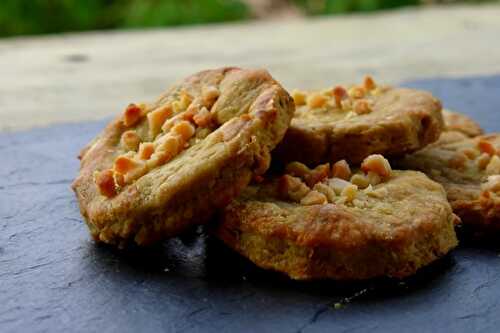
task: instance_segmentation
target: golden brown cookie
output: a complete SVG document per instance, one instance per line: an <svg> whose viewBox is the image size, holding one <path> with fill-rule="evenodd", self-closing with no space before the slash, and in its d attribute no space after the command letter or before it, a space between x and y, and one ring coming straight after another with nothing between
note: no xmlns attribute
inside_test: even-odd
<svg viewBox="0 0 500 333"><path fill-rule="evenodd" d="M461 133L450 131L442 134L441 138L434 144L395 162L399 167L418 170L422 171L434 180L442 184L447 193L448 199L454 211L461 219L463 223L479 231L500 231L500 133L496 133L470 138Z"/></svg>
<svg viewBox="0 0 500 333"><path fill-rule="evenodd" d="M469 117L463 114L445 109L442 112L445 126L444 131L457 131L462 133L470 137L474 137L483 134L483 130L478 123Z"/></svg>
<svg viewBox="0 0 500 333"><path fill-rule="evenodd" d="M451 209L442 186L432 181L422 173L414 171L393 171L386 159L379 155L372 155L363 161L361 170L352 172L344 160L333 165L323 164L312 170L300 163L295 162L288 165L283 176L272 176L260 184L251 185L223 211L213 231L218 238L260 267L285 273L294 279L323 279L356 280L385 276L401 278L413 274L421 267L427 265L457 246L454 224L457 219Z"/></svg>
<svg viewBox="0 0 500 333"><path fill-rule="evenodd" d="M284 139L273 152L273 156L284 162L298 161L311 165L345 159L352 163L359 163L370 154L377 153L394 156L417 150L438 139L443 127L441 103L429 93L411 89L377 86L371 78L367 77L362 85L345 88L339 86L332 89L307 93L298 91L292 93L297 109Z"/></svg>
<svg viewBox="0 0 500 333"><path fill-rule="evenodd" d="M225 206L246 186L252 176L264 173L270 164L270 152L283 137L294 111L293 101L286 91L264 70L246 70L235 68L221 68L197 73L176 84L152 104L130 104L123 113L110 123L98 137L82 150L80 173L72 185L79 201L81 211L95 240L122 246L131 239L142 246L177 234L191 225L205 222L217 208Z"/></svg>

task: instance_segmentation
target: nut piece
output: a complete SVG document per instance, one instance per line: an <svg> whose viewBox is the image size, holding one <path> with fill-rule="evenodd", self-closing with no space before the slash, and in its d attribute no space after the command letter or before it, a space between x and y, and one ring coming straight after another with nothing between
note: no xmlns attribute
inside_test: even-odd
<svg viewBox="0 0 500 333"><path fill-rule="evenodd" d="M477 165L480 170L484 170L489 163L491 158L489 154L485 153L483 153L477 158L476 163Z"/></svg>
<svg viewBox="0 0 500 333"><path fill-rule="evenodd" d="M213 118L212 120L212 115L209 110L205 107L202 107L202 108L198 113L193 116L193 120L196 125L200 127L208 127L211 125Z"/></svg>
<svg viewBox="0 0 500 333"><path fill-rule="evenodd" d="M172 107L170 105L166 105L162 107L151 112L147 115L150 135L153 138L160 133L162 126L168 117L170 117L173 113Z"/></svg>
<svg viewBox="0 0 500 333"><path fill-rule="evenodd" d="M364 97L366 93L365 89L362 87L358 86L354 86L348 90L348 95L354 99L360 99Z"/></svg>
<svg viewBox="0 0 500 333"><path fill-rule="evenodd" d="M285 168L285 173L294 176L304 179L311 171L305 164L298 162L290 162Z"/></svg>
<svg viewBox="0 0 500 333"><path fill-rule="evenodd" d="M123 133L121 137L121 142L120 142L122 147L129 151L136 151L138 148L141 141L141 139L138 135L135 130L128 130Z"/></svg>
<svg viewBox="0 0 500 333"><path fill-rule="evenodd" d="M213 86L203 86L202 89L202 98L204 106L205 106L209 109L211 108L217 99L219 97L220 93L217 87Z"/></svg>
<svg viewBox="0 0 500 333"><path fill-rule="evenodd" d="M326 104L327 100L327 99L324 95L317 93L311 93L307 98L307 104L310 109L320 108Z"/></svg>
<svg viewBox="0 0 500 333"><path fill-rule="evenodd" d="M353 108L354 112L358 114L358 115L363 114L367 114L372 112L372 108L371 107L370 102L364 99L362 99L357 101L356 101Z"/></svg>
<svg viewBox="0 0 500 333"><path fill-rule="evenodd" d="M342 179L347 180L350 178L351 172L349 164L344 160L341 160L332 165L332 176L337 178L341 178Z"/></svg>
<svg viewBox="0 0 500 333"><path fill-rule="evenodd" d="M357 186L362 189L367 188L370 184L369 180L367 176L363 174L355 174L351 177L350 182L353 184Z"/></svg>
<svg viewBox="0 0 500 333"><path fill-rule="evenodd" d="M487 182L486 182L481 185L481 189L484 191L488 191L496 193L499 193L500 191L500 175L492 175L487 178Z"/></svg>
<svg viewBox="0 0 500 333"><path fill-rule="evenodd" d="M335 104L337 108L343 108L342 101L342 100L348 96L347 92L345 88L341 86L336 86L333 90L334 100L335 98Z"/></svg>
<svg viewBox="0 0 500 333"><path fill-rule="evenodd" d="M279 186L280 192L284 197L289 198L299 203L303 197L305 197L310 190L310 188L302 182L300 178L295 177L287 175L285 175L280 178Z"/></svg>
<svg viewBox="0 0 500 333"><path fill-rule="evenodd" d="M105 196L109 198L110 198L116 195L116 188L114 179L113 174L113 170L110 169L94 173L94 181L101 195Z"/></svg>
<svg viewBox="0 0 500 333"><path fill-rule="evenodd" d="M353 184L348 184L341 192L341 196L346 198L347 203L348 202L352 202L356 197L358 191L358 187L357 186Z"/></svg>
<svg viewBox="0 0 500 333"><path fill-rule="evenodd" d="M499 157L496 155L494 155L489 162L485 170L488 175L495 175L500 174L500 157Z"/></svg>
<svg viewBox="0 0 500 333"><path fill-rule="evenodd" d="M180 107L183 111L184 110L188 109L193 100L193 97L188 93L184 91L183 90L180 94Z"/></svg>
<svg viewBox="0 0 500 333"><path fill-rule="evenodd" d="M314 169L309 172L310 173L305 176L305 180L306 184L310 187L313 187L316 183L320 182L323 180L328 178L330 170L330 165L327 163L318 166Z"/></svg>
<svg viewBox="0 0 500 333"><path fill-rule="evenodd" d="M495 146L494 148L493 144L488 141L481 139L480 139L477 144L479 149L482 153L486 153L491 156L494 155L495 155L496 151Z"/></svg>
<svg viewBox="0 0 500 333"><path fill-rule="evenodd" d="M147 143L141 143L139 147L138 156L141 160L148 160L154 152L155 148L153 143L149 142Z"/></svg>
<svg viewBox="0 0 500 333"><path fill-rule="evenodd" d="M368 91L374 90L376 87L376 85L372 77L370 76L365 76L363 84L365 90Z"/></svg>
<svg viewBox="0 0 500 333"><path fill-rule="evenodd" d="M346 187L350 185L351 185L351 183L345 180L338 178L332 178L328 180L328 186L332 188L338 196L339 195L340 195L344 189Z"/></svg>
<svg viewBox="0 0 500 333"><path fill-rule="evenodd" d="M303 92L298 90L294 90L292 93L292 97L296 106L306 105L306 94Z"/></svg>
<svg viewBox="0 0 500 333"><path fill-rule="evenodd" d="M371 171L377 174L383 178L390 178L392 171L389 161L379 154L373 154L364 159L361 165L361 169L365 172Z"/></svg>
<svg viewBox="0 0 500 333"><path fill-rule="evenodd" d="M123 119L124 125L128 127L135 125L140 119L142 116L142 109L137 105L133 103L132 103L127 106L127 107L124 112Z"/></svg>
<svg viewBox="0 0 500 333"><path fill-rule="evenodd" d="M330 202L334 202L336 195L334 190L330 187L324 183L316 183L318 184L314 185L313 190L321 193L325 195L329 203Z"/></svg>
<svg viewBox="0 0 500 333"><path fill-rule="evenodd" d="M314 190L312 190L304 197L299 202L303 205L304 205L326 204L328 202L327 198L324 194Z"/></svg>
<svg viewBox="0 0 500 333"><path fill-rule="evenodd" d="M142 163L131 158L131 157L127 155L124 155L117 157L115 161L114 160L113 170L118 173L124 175L142 166Z"/></svg>
<svg viewBox="0 0 500 333"><path fill-rule="evenodd" d="M451 168L456 169L464 169L467 161L467 156L461 152L457 152L448 162L448 166Z"/></svg>
<svg viewBox="0 0 500 333"><path fill-rule="evenodd" d="M180 122L173 126L172 131L173 133L178 135L182 138L184 142L187 142L195 133L195 128L190 122L186 121L180 121Z"/></svg>

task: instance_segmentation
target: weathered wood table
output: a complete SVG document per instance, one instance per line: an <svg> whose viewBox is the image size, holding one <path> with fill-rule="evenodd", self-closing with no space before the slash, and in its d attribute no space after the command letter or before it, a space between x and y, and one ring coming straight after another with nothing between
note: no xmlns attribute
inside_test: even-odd
<svg viewBox="0 0 500 333"><path fill-rule="evenodd" d="M121 110L128 102L152 99L174 80L200 69L225 65L267 68L288 87L318 87L340 82L359 80L366 72L386 81L432 90L445 104L473 116L489 131L500 131L500 6L410 9L368 16L332 17L310 21L277 22L162 30L83 34L0 40L0 129L0 154L3 158L0 168L0 332L167 331L287 332L292 331L497 331L500 324L500 250L498 246L465 242L454 252L412 278L403 281L381 280L350 284L329 282L298 283L256 268L205 234L202 228L151 249L120 251L91 242L69 186L78 169L77 151L104 126L106 118Z"/></svg>

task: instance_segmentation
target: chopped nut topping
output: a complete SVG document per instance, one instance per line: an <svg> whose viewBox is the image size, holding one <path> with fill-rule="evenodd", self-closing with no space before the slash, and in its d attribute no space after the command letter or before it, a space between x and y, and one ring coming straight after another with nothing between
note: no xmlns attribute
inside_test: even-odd
<svg viewBox="0 0 500 333"><path fill-rule="evenodd" d="M141 141L141 139L138 135L135 130L128 130L123 133L121 137L121 144L124 149L131 151L136 151L138 148Z"/></svg>
<svg viewBox="0 0 500 333"><path fill-rule="evenodd" d="M178 154L178 153L182 148L184 142L180 136L165 135L158 140L156 150L159 152L164 152L165 156L160 155L166 160L170 160L171 159Z"/></svg>
<svg viewBox="0 0 500 333"><path fill-rule="evenodd" d="M364 97L366 93L365 89L363 87L357 86L351 87L348 91L349 96L353 98L354 99L360 99Z"/></svg>
<svg viewBox="0 0 500 333"><path fill-rule="evenodd" d="M210 112L206 107L202 107L202 108L195 116L194 114L193 120L196 125L200 127L209 127L211 124L213 120L212 118L212 114Z"/></svg>
<svg viewBox="0 0 500 333"><path fill-rule="evenodd" d="M314 186L316 183L320 182L325 179L328 178L330 171L330 166L327 162L326 164L319 165L314 169L309 172L305 177L304 179L307 185L310 187Z"/></svg>
<svg viewBox="0 0 500 333"><path fill-rule="evenodd" d="M117 157L117 158L114 162L113 170L116 172L124 175L130 172L135 169L139 168L143 165L142 164L141 162L137 161L126 155L124 155Z"/></svg>
<svg viewBox="0 0 500 333"><path fill-rule="evenodd" d="M153 143L149 142L147 143L141 143L139 147L138 156L141 160L148 160L154 152L155 148Z"/></svg>
<svg viewBox="0 0 500 333"><path fill-rule="evenodd" d="M374 186L382 182L382 179L380 175L374 172L370 171L369 171L366 176L367 176L367 179L370 184L370 185Z"/></svg>
<svg viewBox="0 0 500 333"><path fill-rule="evenodd" d="M108 169L103 171L97 172L94 175L94 180L101 195L103 195L109 198L115 196L116 194L116 190L115 181L113 175L113 170Z"/></svg>
<svg viewBox="0 0 500 333"><path fill-rule="evenodd" d="M323 204L328 203L327 198L324 194L314 190L312 190L303 197L299 202L303 205L308 205Z"/></svg>
<svg viewBox="0 0 500 333"><path fill-rule="evenodd" d="M332 176L337 178L341 178L342 179L347 180L350 178L351 172L349 165L345 160L343 160L336 162L332 167Z"/></svg>
<svg viewBox="0 0 500 333"><path fill-rule="evenodd" d="M289 175L285 175L280 178L280 185L279 183L280 191L283 196L287 197L297 202L298 202L309 193L310 189L307 185L304 184L300 178L294 177Z"/></svg>
<svg viewBox="0 0 500 333"><path fill-rule="evenodd" d="M370 91L375 89L376 87L376 85L372 77L370 76L366 76L364 79L363 85L366 91Z"/></svg>
<svg viewBox="0 0 500 333"><path fill-rule="evenodd" d="M162 107L151 112L147 114L150 136L153 138L160 133L162 127L165 122L173 113L171 105L166 105Z"/></svg>
<svg viewBox="0 0 500 333"><path fill-rule="evenodd" d="M292 93L292 97L296 106L306 105L306 94L303 92L298 90L294 90Z"/></svg>
<svg viewBox="0 0 500 333"><path fill-rule="evenodd" d="M132 103L127 106L127 107L124 112L124 114L123 121L125 126L129 127L134 125L139 121L142 116L142 109L137 105L133 103Z"/></svg>
<svg viewBox="0 0 500 333"><path fill-rule="evenodd" d="M473 160L477 158L479 154L477 150L469 148L466 148L462 150L462 152L468 159Z"/></svg>
<svg viewBox="0 0 500 333"><path fill-rule="evenodd" d="M184 91L183 90L180 94L180 108L184 110L188 109L193 100L193 97L188 93Z"/></svg>
<svg viewBox="0 0 500 333"><path fill-rule="evenodd" d="M357 186L353 184L348 184L350 185L345 186L341 192L341 196L346 198L347 203L348 202L352 202L356 197L358 191L358 187Z"/></svg>
<svg viewBox="0 0 500 333"><path fill-rule="evenodd" d="M486 153L483 153L477 158L476 163L477 165L480 170L484 170L489 163L491 158L491 156L490 155Z"/></svg>
<svg viewBox="0 0 500 333"><path fill-rule="evenodd" d="M343 110L347 111L352 109L352 103L351 99L345 99L341 101L341 106L342 110ZM353 112L348 112L351 113L353 117L354 116L357 115ZM346 117L347 119L347 116Z"/></svg>
<svg viewBox="0 0 500 333"><path fill-rule="evenodd" d="M488 141L481 139L480 141L479 139L478 146L479 150L483 153L486 153L491 156L494 155L495 155L496 151L495 146L494 148L493 144Z"/></svg>
<svg viewBox="0 0 500 333"><path fill-rule="evenodd" d="M500 174L500 157L499 157L496 155L494 155L489 162L485 170L487 174L491 175Z"/></svg>
<svg viewBox="0 0 500 333"><path fill-rule="evenodd" d="M307 103L308 107L312 109L319 108L323 107L326 103L327 102L327 98L323 95L318 93L311 93L307 98Z"/></svg>
<svg viewBox="0 0 500 333"><path fill-rule="evenodd" d="M362 99L355 102L354 105L353 109L355 113L359 115L362 114L367 114L372 112L372 109L369 101L367 100Z"/></svg>
<svg viewBox="0 0 500 333"><path fill-rule="evenodd" d="M382 155L378 154L373 154L364 159L361 165L361 169L366 172L372 171L377 174L383 178L387 178L391 176L392 170L388 160L383 157Z"/></svg>
<svg viewBox="0 0 500 333"><path fill-rule="evenodd" d="M318 183L314 185L313 190L317 191L325 195L329 203L330 202L334 202L336 195L334 190L329 186L324 183Z"/></svg>
<svg viewBox="0 0 500 333"><path fill-rule="evenodd" d="M458 152L448 161L448 165L450 168L457 169L462 169L465 167L467 160L467 159L466 155L460 152Z"/></svg>
<svg viewBox="0 0 500 333"><path fill-rule="evenodd" d="M362 189L366 188L370 185L371 185L369 181L367 176L363 174L355 174L351 177L350 182L353 184L357 186Z"/></svg>
<svg viewBox="0 0 500 333"><path fill-rule="evenodd" d="M180 122L173 126L172 131L174 133L180 135L185 142L187 142L195 133L195 128L190 122L186 121L180 121Z"/></svg>
<svg viewBox="0 0 500 333"><path fill-rule="evenodd" d="M347 97L347 91L341 86L336 86L333 90L334 100L335 98L335 104L337 108L341 108L342 109L344 108L342 104L343 99Z"/></svg>
<svg viewBox="0 0 500 333"><path fill-rule="evenodd" d="M492 175L488 177L486 182L481 185L481 189L484 191L488 191L496 193L499 193L500 191L500 175Z"/></svg>
<svg viewBox="0 0 500 333"><path fill-rule="evenodd" d="M204 105L205 106L209 109L211 109L211 108L217 99L219 97L220 93L217 87L213 86L203 86L202 89L202 97Z"/></svg>
<svg viewBox="0 0 500 333"><path fill-rule="evenodd" d="M329 186L334 190L337 195L340 195L345 187L349 185L351 185L351 183L345 180L338 178L332 178L328 180L328 186Z"/></svg>
<svg viewBox="0 0 500 333"><path fill-rule="evenodd" d="M298 162L290 162L285 168L285 173L288 174L292 176L303 178L304 180L311 171L305 164Z"/></svg>

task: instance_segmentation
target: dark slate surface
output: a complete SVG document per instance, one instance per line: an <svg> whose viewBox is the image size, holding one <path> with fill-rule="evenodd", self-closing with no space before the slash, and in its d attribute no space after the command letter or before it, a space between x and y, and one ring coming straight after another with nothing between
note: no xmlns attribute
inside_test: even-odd
<svg viewBox="0 0 500 333"><path fill-rule="evenodd" d="M345 332L368 331L451 331L455 332L498 331L500 324L500 260L498 247L468 243L405 282L383 280L352 284L329 282L302 283L289 281L277 274L262 271L224 248L221 244L205 235L201 229L148 250L135 249L122 252L92 242L79 214L76 201L69 187L78 167L76 152L103 127L104 122L55 126L18 133L0 134L0 220L0 332L48 331L53 332L81 331L118 332L144 331L315 332L336 330ZM488 130L500 130L500 76L457 80L428 80L409 83L408 86L430 89L448 105L473 116Z"/></svg>

